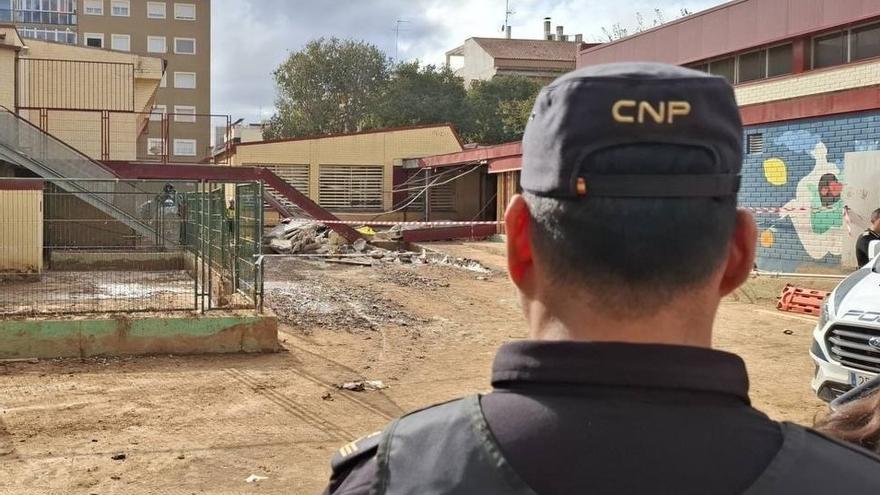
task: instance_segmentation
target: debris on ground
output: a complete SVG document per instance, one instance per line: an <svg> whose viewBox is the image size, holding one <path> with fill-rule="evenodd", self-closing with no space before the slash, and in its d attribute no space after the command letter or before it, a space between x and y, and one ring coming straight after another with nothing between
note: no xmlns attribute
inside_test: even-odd
<svg viewBox="0 0 880 495"><path fill-rule="evenodd" d="M406 327L423 321L407 313L399 303L384 297L370 289L359 287L355 284L342 285L320 273L305 270L298 273L300 279L281 282L267 282L264 287L265 301L282 321L293 326L310 330L321 327L355 333L364 330L375 331L383 324L397 324Z"/></svg>
<svg viewBox="0 0 880 495"><path fill-rule="evenodd" d="M245 480L246 483L253 483L268 479L268 477L253 474L248 477Z"/></svg>
<svg viewBox="0 0 880 495"><path fill-rule="evenodd" d="M360 381L346 382L341 384L337 384L336 387L342 390L346 390L358 392L381 390L388 388L381 380L364 380Z"/></svg>
<svg viewBox="0 0 880 495"><path fill-rule="evenodd" d="M111 456L112 461L113 460L117 460L115 461L124 460L125 460L127 456L123 453L118 453Z"/></svg>
<svg viewBox="0 0 880 495"><path fill-rule="evenodd" d="M333 401L334 399L332 393L328 392L327 392L321 396L322 400L329 401Z"/></svg>
<svg viewBox="0 0 880 495"><path fill-rule="evenodd" d="M442 288L446 288L450 286L449 282L444 278L431 278L419 273L412 268L400 266L386 266L381 269L379 276L379 281L392 283L398 286L422 290L433 291Z"/></svg>

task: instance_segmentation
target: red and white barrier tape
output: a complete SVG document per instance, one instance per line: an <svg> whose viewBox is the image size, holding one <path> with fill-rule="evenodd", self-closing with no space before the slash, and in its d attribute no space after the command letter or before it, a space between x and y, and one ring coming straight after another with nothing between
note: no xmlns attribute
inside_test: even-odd
<svg viewBox="0 0 880 495"><path fill-rule="evenodd" d="M317 222L328 225L332 224L337 225L339 224L353 226L408 226L431 227L457 227L498 225L503 224L503 221L397 221L376 221L364 220L360 221L342 220L314 220ZM830 210L834 207L812 208L753 207L744 207L744 209L759 213L799 212L816 211L825 211Z"/></svg>

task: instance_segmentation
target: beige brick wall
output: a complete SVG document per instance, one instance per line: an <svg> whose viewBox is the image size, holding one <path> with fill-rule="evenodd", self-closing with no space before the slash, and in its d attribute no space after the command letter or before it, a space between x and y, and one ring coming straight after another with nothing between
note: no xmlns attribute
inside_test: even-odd
<svg viewBox="0 0 880 495"><path fill-rule="evenodd" d="M21 52L22 58L31 58L133 64L133 73L124 71L101 73L106 81L96 80L96 72L87 66L65 67L63 77L50 73L21 73L20 78L21 88L28 88L28 79L63 82L63 90L82 96L62 102L61 108L112 109L111 102L122 100L133 101L135 113L127 112L111 112L109 127L109 158L113 160L135 160L137 156L137 142L138 130L147 119L162 77L162 59L140 56L121 52L28 40L29 49ZM46 130L54 136L94 159L102 159L101 149L102 129L100 112L52 110L48 112L48 125ZM10 50L0 50L0 105L8 99L7 92L13 92L15 84L11 76L15 72L3 70L5 61L4 56ZM36 107L47 106L56 107L59 100L37 94L30 97L22 96L22 105ZM116 98L105 93L85 90L96 86L120 91ZM39 126L39 115L37 111L23 111L21 115ZM60 66L50 64L43 66L47 72ZM128 102L126 109L132 106Z"/></svg>
<svg viewBox="0 0 880 495"><path fill-rule="evenodd" d="M42 198L42 190L0 190L0 273L6 272L21 273L40 273L42 269L43 239Z"/></svg>
<svg viewBox="0 0 880 495"><path fill-rule="evenodd" d="M880 84L880 62L875 61L866 63L852 64L836 68L824 69L762 82L740 85L735 88L737 102L742 106L843 90L852 89Z"/></svg>
<svg viewBox="0 0 880 495"><path fill-rule="evenodd" d="M8 49L0 49L0 104L10 110L14 109L15 105L15 51Z"/></svg>
<svg viewBox="0 0 880 495"><path fill-rule="evenodd" d="M318 178L320 165L382 165L384 169L383 179L384 185L383 209L390 209L392 201L391 186L393 182L393 167L396 161L406 158L413 158L460 151L461 147L451 127L437 127L380 132L292 141L237 146L232 162L235 165L284 164L310 164L310 197L318 202Z"/></svg>

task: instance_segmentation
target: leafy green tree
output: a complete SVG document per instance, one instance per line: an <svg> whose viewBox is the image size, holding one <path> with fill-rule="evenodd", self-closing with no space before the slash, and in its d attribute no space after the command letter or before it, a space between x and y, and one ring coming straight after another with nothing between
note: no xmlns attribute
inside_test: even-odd
<svg viewBox="0 0 880 495"><path fill-rule="evenodd" d="M264 134L267 139L289 137L298 135L354 132L369 126L371 107L388 82L390 63L385 54L374 45L358 41L320 38L309 43L301 50L292 54L273 73L277 87L276 112Z"/></svg>
<svg viewBox="0 0 880 495"><path fill-rule="evenodd" d="M468 114L466 104L467 95L462 78L456 76L452 70L446 66L439 68L433 65L420 66L418 61L399 64L394 68L389 82L385 89L377 99L374 108L374 122L377 127L389 127L450 122L460 129L468 128Z"/></svg>
<svg viewBox="0 0 880 495"><path fill-rule="evenodd" d="M541 87L539 83L522 76L498 76L488 81L475 81L469 90L467 99L470 116L470 122L463 132L468 140L484 144L497 144L521 139L527 123L536 97Z"/></svg>

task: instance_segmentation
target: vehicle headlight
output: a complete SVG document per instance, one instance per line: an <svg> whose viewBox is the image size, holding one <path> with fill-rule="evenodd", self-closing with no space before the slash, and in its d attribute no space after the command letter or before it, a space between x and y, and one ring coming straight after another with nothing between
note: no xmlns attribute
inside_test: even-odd
<svg viewBox="0 0 880 495"><path fill-rule="evenodd" d="M818 325L820 329L824 327L830 319L830 302L831 296L829 295L822 304L819 317Z"/></svg>

